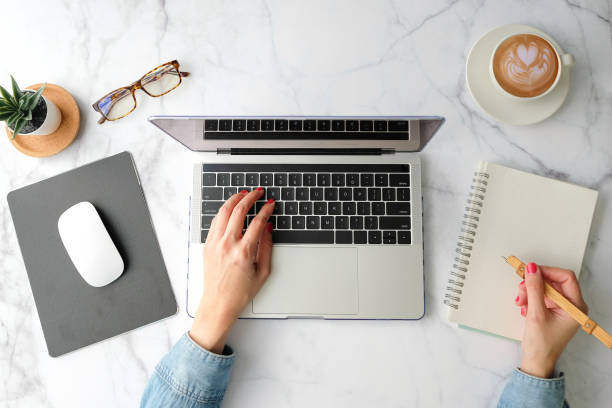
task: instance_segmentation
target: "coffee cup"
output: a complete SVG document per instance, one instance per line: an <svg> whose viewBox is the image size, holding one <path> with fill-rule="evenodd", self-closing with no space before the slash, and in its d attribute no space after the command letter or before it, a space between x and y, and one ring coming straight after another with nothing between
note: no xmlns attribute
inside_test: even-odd
<svg viewBox="0 0 612 408"><path fill-rule="evenodd" d="M508 35L497 44L491 56L489 70L491 79L496 89L504 95L514 100L527 101L538 99L552 92L558 84L564 69L567 69L574 64L574 57L570 54L564 53L554 45L552 41L539 34L526 32Z"/></svg>

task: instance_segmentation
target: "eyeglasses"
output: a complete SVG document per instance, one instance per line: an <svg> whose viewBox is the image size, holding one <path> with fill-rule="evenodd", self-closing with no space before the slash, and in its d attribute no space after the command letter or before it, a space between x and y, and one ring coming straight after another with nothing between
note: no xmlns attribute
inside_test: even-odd
<svg viewBox="0 0 612 408"><path fill-rule="evenodd" d="M189 72L181 72L179 69L179 64L177 60L173 60L159 66L145 74L137 81L128 86L117 89L107 94L92 105L93 109L103 115L98 121L99 125L103 123L107 120L112 121L125 117L135 109L137 104L135 96L135 90L141 89L150 96L155 97L161 96L173 90L181 84L182 78L188 76Z"/></svg>

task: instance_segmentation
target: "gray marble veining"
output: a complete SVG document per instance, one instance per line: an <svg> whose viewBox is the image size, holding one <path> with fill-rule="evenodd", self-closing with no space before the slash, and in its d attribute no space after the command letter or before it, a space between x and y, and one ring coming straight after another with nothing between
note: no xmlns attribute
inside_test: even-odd
<svg viewBox="0 0 612 408"><path fill-rule="evenodd" d="M610 36L610 6L607 0L470 1L464 0L402 1L188 1L176 2L110 0L105 2L52 0L35 2L2 1L4 33L11 39L3 44L0 84L8 85L10 72L24 85L46 81L66 87L76 98L83 114L80 136L64 153L45 159L28 158L15 150L5 138L0 154L0 189L3 193L125 149L133 152L170 276L181 310L177 316L56 359L48 356L7 206L3 205L0 220L0 405L8 407L136 406L144 386L157 361L190 325L184 310L188 197L191 183L191 163L202 159L147 124L144 119L151 114L434 114L446 116L448 122L423 153L427 316L418 322L239 321L229 340L239 354L224 407L399 406L494 406L508 376L520 359L519 344L455 327L446 322L442 298L470 177L478 160L485 159L596 188L601 192L580 283L596 321L612 329L612 276L608 259L612 238L612 55ZM552 35L576 60L568 100L553 117L535 126L515 127L496 122L478 108L465 85L465 61L472 44L492 27L517 22L533 25ZM573 407L603 407L612 400L612 353L580 332L569 346L558 366L567 375L567 398ZM124 120L99 126L90 104L110 90L130 83L151 68L175 57L191 75L177 90L159 99L138 93L138 109Z"/></svg>

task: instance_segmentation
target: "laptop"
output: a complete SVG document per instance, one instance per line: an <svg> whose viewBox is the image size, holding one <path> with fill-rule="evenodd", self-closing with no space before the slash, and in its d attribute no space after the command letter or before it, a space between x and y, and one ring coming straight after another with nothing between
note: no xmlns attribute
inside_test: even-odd
<svg viewBox="0 0 612 408"><path fill-rule="evenodd" d="M425 312L423 261L421 168L419 153L445 121L443 117L283 116L268 117L224 116L151 116L150 122L192 151L207 152L204 162L194 163L189 236L189 263L187 279L187 314L194 316L203 291L203 272L202 251L211 221L224 201L234 193L262 186L266 193L245 219L245 228L268 198L275 198L272 268L268 281L240 317L247 318L400 319L420 319Z"/></svg>

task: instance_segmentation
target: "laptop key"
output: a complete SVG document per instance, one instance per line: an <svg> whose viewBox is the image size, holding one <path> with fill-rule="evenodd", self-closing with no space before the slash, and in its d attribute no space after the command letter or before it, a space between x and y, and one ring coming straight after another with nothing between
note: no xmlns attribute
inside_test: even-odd
<svg viewBox="0 0 612 408"><path fill-rule="evenodd" d="M350 231L336 231L336 244L352 244L352 232Z"/></svg>
<svg viewBox="0 0 612 408"><path fill-rule="evenodd" d="M318 174L317 177L317 185L321 187L329 187L331 184L331 179L330 174L328 174L322 173L324 174Z"/></svg>
<svg viewBox="0 0 612 408"><path fill-rule="evenodd" d="M230 198L233 195L237 193L237 189L234 187L224 187L223 192L223 199L226 200Z"/></svg>
<svg viewBox="0 0 612 408"><path fill-rule="evenodd" d="M204 243L206 242L206 240L209 230L202 230L201 233L201 242Z"/></svg>
<svg viewBox="0 0 612 408"><path fill-rule="evenodd" d="M302 129L302 121L300 120L290 120L289 123L289 129L292 131L301 131Z"/></svg>
<svg viewBox="0 0 612 408"><path fill-rule="evenodd" d="M232 173L231 176L231 185L234 186L241 186L245 184L244 174L242 173Z"/></svg>
<svg viewBox="0 0 612 408"><path fill-rule="evenodd" d="M410 174L406 173L402 173L398 174L391 174L389 178L390 184L390 186L405 187L409 187L410 185Z"/></svg>
<svg viewBox="0 0 612 408"><path fill-rule="evenodd" d="M351 173L346 175L346 185L351 187L355 187L359 186L359 174L353 173Z"/></svg>
<svg viewBox="0 0 612 408"><path fill-rule="evenodd" d="M316 186L316 174L310 173L307 173L303 174L303 186Z"/></svg>
<svg viewBox="0 0 612 408"><path fill-rule="evenodd" d="M287 184L287 174L285 173L275 173L274 176L274 185L277 186L286 186Z"/></svg>
<svg viewBox="0 0 612 408"><path fill-rule="evenodd" d="M342 201L351 201L352 199L352 189L350 188L340 188L339 191L339 199Z"/></svg>
<svg viewBox="0 0 612 408"><path fill-rule="evenodd" d="M325 200L328 201L337 201L338 199L338 189L336 188L331 187L329 188L325 188Z"/></svg>
<svg viewBox="0 0 612 408"><path fill-rule="evenodd" d="M346 123L346 130L348 131L355 132L359 130L359 122L356 120L347 120Z"/></svg>
<svg viewBox="0 0 612 408"><path fill-rule="evenodd" d="M219 186L229 186L231 183L230 178L230 174L228 173L218 173L216 179L217 183L215 183Z"/></svg>
<svg viewBox="0 0 612 408"><path fill-rule="evenodd" d="M219 130L222 131L230 131L232 127L232 120L219 120Z"/></svg>
<svg viewBox="0 0 612 408"><path fill-rule="evenodd" d="M259 186L259 174L257 173L246 173L245 179L246 181L246 185L251 186Z"/></svg>
<svg viewBox="0 0 612 408"><path fill-rule="evenodd" d="M319 201L323 200L323 188L310 188L310 200L313 201Z"/></svg>
<svg viewBox="0 0 612 408"><path fill-rule="evenodd" d="M360 177L361 186L363 187L367 187L374 186L374 178L373 174L361 174Z"/></svg>
<svg viewBox="0 0 612 408"><path fill-rule="evenodd" d="M368 200L371 201L381 201L382 197L381 190L380 188L368 188Z"/></svg>
<svg viewBox="0 0 612 408"><path fill-rule="evenodd" d="M315 230L291 231L277 229L273 231L272 236L273 242L279 244L289 243L302 244L334 244L334 231Z"/></svg>
<svg viewBox="0 0 612 408"><path fill-rule="evenodd" d="M341 203L339 202L329 202L328 205L328 214L333 215L340 215L341 213Z"/></svg>
<svg viewBox="0 0 612 408"><path fill-rule="evenodd" d="M285 201L291 201L295 200L295 189L290 187L285 187L281 189L281 199Z"/></svg>
<svg viewBox="0 0 612 408"><path fill-rule="evenodd" d="M288 120L284 120L280 119L282 120L275 120L275 130L278 131L287 131L288 129Z"/></svg>
<svg viewBox="0 0 612 408"><path fill-rule="evenodd" d="M289 186L294 186L292 187L301 186L302 184L302 175L297 173L290 173L288 178L288 182Z"/></svg>
<svg viewBox="0 0 612 408"><path fill-rule="evenodd" d="M367 231L360 230L362 231L353 231L353 243L356 244L367 244Z"/></svg>
<svg viewBox="0 0 612 408"><path fill-rule="evenodd" d="M360 230L364 228L364 218L360 216L351 216L350 219L350 229L353 230Z"/></svg>
<svg viewBox="0 0 612 408"><path fill-rule="evenodd" d="M408 121L400 120L390 120L388 124L389 128L388 130L392 132L398 131L403 132L409 131L408 130Z"/></svg>
<svg viewBox="0 0 612 408"><path fill-rule="evenodd" d="M291 217L289 216L278 216L277 219L277 228L280 229L290 229L291 227Z"/></svg>
<svg viewBox="0 0 612 408"><path fill-rule="evenodd" d="M210 201L215 200L222 200L223 198L223 188L219 187L204 187L202 191L202 200Z"/></svg>
<svg viewBox="0 0 612 408"><path fill-rule="evenodd" d="M360 131L362 131L371 132L373 129L373 121L369 120L361 120L359 121Z"/></svg>
<svg viewBox="0 0 612 408"><path fill-rule="evenodd" d="M305 229L305 217L303 216L292 216L292 229Z"/></svg>
<svg viewBox="0 0 612 408"><path fill-rule="evenodd" d="M345 184L345 175L336 173L337 174L332 174L331 178L332 176L331 184L336 187L343 187Z"/></svg>
<svg viewBox="0 0 612 408"><path fill-rule="evenodd" d="M320 227L320 217L316 216L308 216L306 219L306 225L307 229L319 229Z"/></svg>
<svg viewBox="0 0 612 408"><path fill-rule="evenodd" d="M252 120L247 120L247 130L250 131L258 131L260 128L260 121L255 119L250 119Z"/></svg>
<svg viewBox="0 0 612 408"><path fill-rule="evenodd" d="M305 131L315 131L316 129L316 120L304 120L304 126L303 126Z"/></svg>
<svg viewBox="0 0 612 408"><path fill-rule="evenodd" d="M206 120L205 121L205 131L217 131L218 129L218 120L214 120L208 119Z"/></svg>
<svg viewBox="0 0 612 408"><path fill-rule="evenodd" d="M375 178L375 185L379 187L384 187L388 186L388 175L386 174L376 174L374 178Z"/></svg>
<svg viewBox="0 0 612 408"><path fill-rule="evenodd" d="M344 120L332 120L332 130L335 131L344 131L345 129L345 125Z"/></svg>
<svg viewBox="0 0 612 408"><path fill-rule="evenodd" d="M382 196L384 201L395 201L395 189L393 188L383 188L382 191Z"/></svg>
<svg viewBox="0 0 612 408"><path fill-rule="evenodd" d="M233 130L236 131L245 131L246 129L246 120L242 120L237 119L233 120Z"/></svg>
<svg viewBox="0 0 612 408"><path fill-rule="evenodd" d="M260 176L260 185L263 186L272 186L273 184L273 174L271 173L261 173Z"/></svg>
<svg viewBox="0 0 612 408"><path fill-rule="evenodd" d="M202 214L211 215L215 215L223 204L225 202L221 201L203 201L202 204Z"/></svg>
<svg viewBox="0 0 612 408"><path fill-rule="evenodd" d="M367 198L367 189L365 188L354 188L353 191L353 199L356 201L365 201Z"/></svg>
<svg viewBox="0 0 612 408"><path fill-rule="evenodd" d="M354 202L343 202L342 207L343 216L344 215L354 215L356 212L356 203Z"/></svg>
<svg viewBox="0 0 612 408"><path fill-rule="evenodd" d="M215 186L216 184L216 175L213 173L203 173L203 177L202 180L203 186Z"/></svg>
<svg viewBox="0 0 612 408"><path fill-rule="evenodd" d="M389 215L410 215L410 203L408 202L387 202L386 205L386 213Z"/></svg>
<svg viewBox="0 0 612 408"><path fill-rule="evenodd" d="M202 216L201 227L203 229L210 229L211 224L214 217L215 216Z"/></svg>
<svg viewBox="0 0 612 408"><path fill-rule="evenodd" d="M357 205L357 214L360 215L369 215L370 213L370 203L368 202L358 202Z"/></svg>
<svg viewBox="0 0 612 408"><path fill-rule="evenodd" d="M309 189L307 188L296 188L296 199L299 201L305 201L309 200Z"/></svg>
<svg viewBox="0 0 612 408"><path fill-rule="evenodd" d="M327 204L326 202L318 201L314 203L313 210L315 215L326 215L327 211Z"/></svg>
<svg viewBox="0 0 612 408"><path fill-rule="evenodd" d="M397 239L399 244L411 244L411 232L409 231L403 230L397 232Z"/></svg>
<svg viewBox="0 0 612 408"><path fill-rule="evenodd" d="M270 131L274 130L274 120L270 119L262 119L261 122L261 129L264 131Z"/></svg>
<svg viewBox="0 0 612 408"><path fill-rule="evenodd" d="M330 120L317 120L317 130L320 131L329 131L330 129Z"/></svg>
<svg viewBox="0 0 612 408"><path fill-rule="evenodd" d="M311 215L312 213L312 205L313 203L309 201L299 202L299 214L302 215Z"/></svg>
<svg viewBox="0 0 612 408"><path fill-rule="evenodd" d="M395 244L396 242L396 232L394 231L383 231L383 243L386 244Z"/></svg>
<svg viewBox="0 0 612 408"><path fill-rule="evenodd" d="M378 218L374 216L368 216L364 217L364 223L365 229L369 230L378 229Z"/></svg>
<svg viewBox="0 0 612 408"><path fill-rule="evenodd" d="M388 216L384 217L379 217L379 225L380 229L408 230L410 229L410 217L404 216Z"/></svg>
<svg viewBox="0 0 612 408"><path fill-rule="evenodd" d="M322 217L321 218L321 228L324 229L334 229L335 225L333 216L324 216Z"/></svg>
<svg viewBox="0 0 612 408"><path fill-rule="evenodd" d="M284 202L280 201L276 201L274 206L273 213L275 215L283 215L283 208Z"/></svg>
<svg viewBox="0 0 612 408"><path fill-rule="evenodd" d="M387 121L377 120L375 121L374 122L374 130L377 132L386 132L387 130Z"/></svg>
<svg viewBox="0 0 612 408"><path fill-rule="evenodd" d="M408 188L398 188L397 191L397 200L400 201L410 201L410 189Z"/></svg>
<svg viewBox="0 0 612 408"><path fill-rule="evenodd" d="M368 243L371 244L381 244L382 240L380 231L368 231Z"/></svg>
<svg viewBox="0 0 612 408"><path fill-rule="evenodd" d="M335 219L335 228L338 229L348 229L349 227L349 217L347 216L336 216Z"/></svg>
<svg viewBox="0 0 612 408"><path fill-rule="evenodd" d="M385 213L385 203L383 202L373 202L372 205L372 214L375 215L384 215Z"/></svg>
<svg viewBox="0 0 612 408"><path fill-rule="evenodd" d="M284 209L285 214L290 215L297 215L298 213L298 203L296 202L285 202Z"/></svg>
<svg viewBox="0 0 612 408"><path fill-rule="evenodd" d="M278 187L270 187L265 190L266 194L266 200L273 199L277 201L281 199L280 188Z"/></svg>

